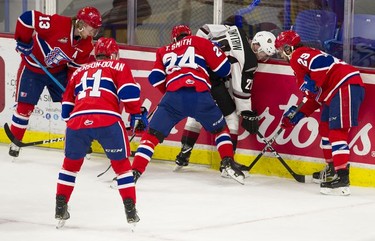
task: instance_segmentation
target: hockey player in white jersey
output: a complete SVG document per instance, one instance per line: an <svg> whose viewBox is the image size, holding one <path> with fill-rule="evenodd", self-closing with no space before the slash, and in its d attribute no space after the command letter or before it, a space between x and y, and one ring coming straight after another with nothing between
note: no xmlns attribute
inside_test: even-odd
<svg viewBox="0 0 375 241"><path fill-rule="evenodd" d="M197 31L196 35L210 40L219 46L224 51L231 63L231 76L226 79L217 78L214 74L210 75L212 86L211 93L224 115L229 128L234 149L236 149L240 119L242 127L250 133L255 134L258 130L258 117L257 112L253 109L251 99L251 91L253 82L254 74L258 66L258 61L265 61L277 52L274 46L275 37L271 32L265 31L261 31L256 34L252 40L249 40L243 30L234 25L220 25L206 24ZM197 121L192 118L188 118L183 133L181 141L182 145L181 151L176 158L176 171L189 164L189 158L194 145L199 136L201 126ZM239 169L246 170L246 166L240 166ZM222 176L226 176L224 172Z"/></svg>

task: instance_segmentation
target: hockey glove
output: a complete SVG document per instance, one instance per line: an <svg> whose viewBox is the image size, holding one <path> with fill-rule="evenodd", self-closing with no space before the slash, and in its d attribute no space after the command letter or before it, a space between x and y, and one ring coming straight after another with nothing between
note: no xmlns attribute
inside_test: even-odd
<svg viewBox="0 0 375 241"><path fill-rule="evenodd" d="M309 75L306 74L304 78L304 82L303 83L300 87L300 90L303 92L310 92L314 94L317 94L319 89L316 85L314 80L311 79Z"/></svg>
<svg viewBox="0 0 375 241"><path fill-rule="evenodd" d="M144 131L148 128L148 121L147 117L148 113L147 109L145 107L141 107L141 111L143 111L139 114L131 114L130 117L130 126L133 133L140 133Z"/></svg>
<svg viewBox="0 0 375 241"><path fill-rule="evenodd" d="M242 111L241 113L242 119L241 126L251 134L256 134L259 128L259 118L256 111L252 111L248 110L246 111Z"/></svg>
<svg viewBox="0 0 375 241"><path fill-rule="evenodd" d="M283 117L281 127L285 129L292 127L294 127L301 119L305 117L305 114L301 112L296 112L297 107L296 106L292 106L284 113Z"/></svg>
<svg viewBox="0 0 375 241"><path fill-rule="evenodd" d="M20 53L25 54L23 55L28 56L32 53L33 47L33 40L31 40L31 42L27 44L28 43L22 43L24 42L17 41L16 50L17 51Z"/></svg>

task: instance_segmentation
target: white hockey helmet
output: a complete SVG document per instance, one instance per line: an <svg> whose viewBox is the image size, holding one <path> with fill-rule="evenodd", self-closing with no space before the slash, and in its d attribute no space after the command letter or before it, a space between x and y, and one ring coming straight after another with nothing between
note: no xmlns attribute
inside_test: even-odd
<svg viewBox="0 0 375 241"><path fill-rule="evenodd" d="M269 57L275 54L276 52L275 43L276 37L271 32L267 31L260 31L255 35L251 42L251 47L254 52L258 55L261 55L263 51L268 57Z"/></svg>

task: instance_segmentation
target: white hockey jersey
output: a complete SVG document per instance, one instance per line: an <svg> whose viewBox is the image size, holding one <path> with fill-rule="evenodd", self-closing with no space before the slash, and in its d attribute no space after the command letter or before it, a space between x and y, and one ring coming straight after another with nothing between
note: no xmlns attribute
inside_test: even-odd
<svg viewBox="0 0 375 241"><path fill-rule="evenodd" d="M231 64L231 80L226 82L228 89L236 104L236 111L238 115L245 110L252 110L251 99L251 90L253 82L253 77L258 65L258 62L255 53L251 50L249 42L244 32L236 26L223 25L205 24L197 31L196 35L210 40L220 46L227 56Z"/></svg>

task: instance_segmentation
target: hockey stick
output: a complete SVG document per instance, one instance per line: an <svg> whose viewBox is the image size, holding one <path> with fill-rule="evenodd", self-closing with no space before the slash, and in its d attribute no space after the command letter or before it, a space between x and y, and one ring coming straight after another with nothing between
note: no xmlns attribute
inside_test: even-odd
<svg viewBox="0 0 375 241"><path fill-rule="evenodd" d="M250 165L250 166L247 167L246 171L250 171L255 165L258 161L265 153L270 145L272 145L283 130L284 129L280 127L276 134L266 143L266 145ZM258 130L257 134L260 133Z"/></svg>
<svg viewBox="0 0 375 241"><path fill-rule="evenodd" d="M7 136L16 146L21 147L33 146L37 145L48 144L52 143L61 142L65 140L65 137L54 138L50 139L43 140L31 142L27 142L27 143L21 141L16 138L11 131L9 126L8 123L5 123L4 125L4 129Z"/></svg>
<svg viewBox="0 0 375 241"><path fill-rule="evenodd" d="M28 55L32 58L35 63L39 65L39 66L53 81L63 92L65 91L65 87L48 71L36 58L33 54Z"/></svg>
<svg viewBox="0 0 375 241"><path fill-rule="evenodd" d="M293 171L285 161L266 139L258 130L257 134L262 140L266 145L266 149L267 147L275 156L288 171L293 177L296 181L303 183L307 182L306 181L305 175L297 174Z"/></svg>
<svg viewBox="0 0 375 241"><path fill-rule="evenodd" d="M280 127L276 134L268 141L267 140L259 131L258 129L257 134L259 136L266 145L263 149L257 156L252 163L248 166L246 170L249 171L253 168L258 161L264 154L267 150L268 148L279 160L295 179L299 182L305 182L306 180L305 176L294 173L294 172L287 164L283 159L272 146L272 145L283 130L283 129L284 128ZM291 119L292 119L297 112L301 109L304 104L303 100L298 106L295 111L293 115L289 116L287 117Z"/></svg>
<svg viewBox="0 0 375 241"><path fill-rule="evenodd" d="M97 177L99 177L103 175L111 168L111 164L109 164L108 168L103 172L97 175ZM156 107L152 112L151 111L147 117L147 119L150 119L151 117L154 113L156 109ZM135 138L136 134L137 133L134 133L129 140L129 143Z"/></svg>

